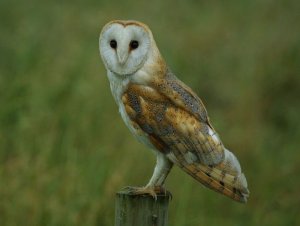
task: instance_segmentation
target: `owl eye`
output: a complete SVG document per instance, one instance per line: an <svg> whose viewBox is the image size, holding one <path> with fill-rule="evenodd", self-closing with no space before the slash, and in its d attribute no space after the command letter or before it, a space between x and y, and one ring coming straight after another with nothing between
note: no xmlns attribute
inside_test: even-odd
<svg viewBox="0 0 300 226"><path fill-rule="evenodd" d="M116 49L117 47L117 41L113 39L113 40L110 41L110 44L111 48Z"/></svg>
<svg viewBox="0 0 300 226"><path fill-rule="evenodd" d="M139 42L135 40L132 40L130 43L130 48L133 49L137 49L139 45Z"/></svg>

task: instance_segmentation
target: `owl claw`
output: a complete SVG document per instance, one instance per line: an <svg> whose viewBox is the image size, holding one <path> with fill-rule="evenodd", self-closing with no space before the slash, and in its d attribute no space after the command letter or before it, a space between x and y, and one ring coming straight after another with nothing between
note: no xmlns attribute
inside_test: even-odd
<svg viewBox="0 0 300 226"><path fill-rule="evenodd" d="M132 187L128 186L123 189L124 190L126 190L129 194L136 195L148 195L152 196L155 200L156 202L157 198L157 195L162 194L167 195L171 198L169 199L172 200L172 194L163 187L161 186L155 186L137 187Z"/></svg>
<svg viewBox="0 0 300 226"><path fill-rule="evenodd" d="M123 189L127 191L128 191L129 194L136 195L151 195L156 201L157 199L157 195L155 191L154 187L132 187L128 186Z"/></svg>
<svg viewBox="0 0 300 226"><path fill-rule="evenodd" d="M155 188L154 188L156 193L159 194L164 194L164 195L169 197L169 200L172 200L173 197L171 192L167 190L164 186L155 186Z"/></svg>

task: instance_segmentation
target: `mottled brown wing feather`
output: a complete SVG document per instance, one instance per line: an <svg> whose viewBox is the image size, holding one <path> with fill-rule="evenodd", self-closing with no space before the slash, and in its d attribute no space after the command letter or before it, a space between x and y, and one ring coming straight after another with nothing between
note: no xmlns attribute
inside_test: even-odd
<svg viewBox="0 0 300 226"><path fill-rule="evenodd" d="M130 85L124 95L128 101L129 105L137 114L131 120L139 124L143 131L153 136L153 134L166 142L170 150L177 149L184 153L189 152L193 153L198 161L207 165L218 165L224 158L224 148L217 134L208 121L206 110L199 97L192 92L187 86L183 87L179 80L169 76L169 79L164 79L158 83L153 83L153 87L138 85Z"/></svg>
<svg viewBox="0 0 300 226"><path fill-rule="evenodd" d="M210 126L209 120L206 109L200 98L193 92L193 90L181 81L168 69L164 78L159 77L153 80L151 85L160 93L168 98L178 107L184 108L184 110L188 112L194 116L200 121L204 122Z"/></svg>
<svg viewBox="0 0 300 226"><path fill-rule="evenodd" d="M233 175L228 175L219 168L224 158L224 147L214 129L210 126L205 108L199 100L191 94L184 94L184 92L189 93L189 91L177 83L178 87L175 92L172 91L175 86L175 79L172 86L161 92L159 92L156 86L154 87L132 84L128 88L123 95L122 100L125 106L126 111L132 123L139 133L143 133L148 136L149 140L156 149L167 155L171 160L196 179L206 186L238 201L243 201L244 198L240 191L235 188L234 185L236 179Z"/></svg>

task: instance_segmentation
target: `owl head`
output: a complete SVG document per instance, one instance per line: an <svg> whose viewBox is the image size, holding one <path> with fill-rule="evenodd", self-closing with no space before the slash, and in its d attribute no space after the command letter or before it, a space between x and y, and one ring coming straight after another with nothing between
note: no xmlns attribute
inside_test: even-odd
<svg viewBox="0 0 300 226"><path fill-rule="evenodd" d="M110 71L120 75L129 75L134 73L140 69L144 64L145 62L153 52L153 45L156 46L151 32L149 28L144 24L140 22L134 21L128 21L116 20L112 21L105 25L100 34L99 42L100 54L107 70L111 70Z"/></svg>

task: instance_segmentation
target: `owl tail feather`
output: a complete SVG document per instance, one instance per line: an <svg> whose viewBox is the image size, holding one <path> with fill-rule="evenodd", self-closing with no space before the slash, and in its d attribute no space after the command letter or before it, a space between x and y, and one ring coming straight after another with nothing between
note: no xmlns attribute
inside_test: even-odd
<svg viewBox="0 0 300 226"><path fill-rule="evenodd" d="M242 203L246 203L249 195L249 191L247 187L247 182L245 177L241 170L240 164L236 158L229 150L225 149L225 157L223 161L219 164L214 166L210 166L204 165L200 163L184 164L178 164L178 162L175 162L185 171L198 181L207 187L228 197L234 200Z"/></svg>

